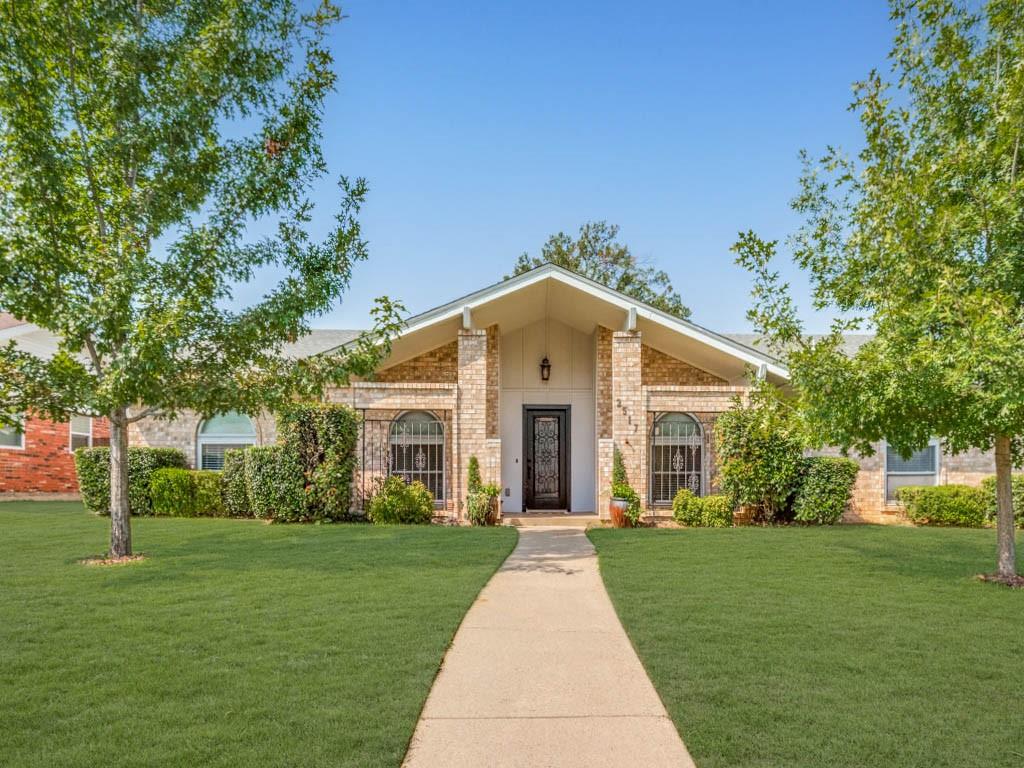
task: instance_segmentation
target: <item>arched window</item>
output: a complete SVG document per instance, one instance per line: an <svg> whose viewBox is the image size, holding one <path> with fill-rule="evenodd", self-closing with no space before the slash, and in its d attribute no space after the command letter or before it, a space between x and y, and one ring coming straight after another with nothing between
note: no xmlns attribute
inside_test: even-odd
<svg viewBox="0 0 1024 768"><path fill-rule="evenodd" d="M406 482L419 481L424 484L433 496L436 504L443 504L445 500L445 484L444 425L434 414L424 411L410 411L402 414L391 423L389 437L389 474L401 476Z"/></svg>
<svg viewBox="0 0 1024 768"><path fill-rule="evenodd" d="M244 414L233 411L218 415L204 421L200 426L197 442L197 463L200 469L219 470L223 468L225 450L254 445L256 441L256 431L251 419Z"/></svg>
<svg viewBox="0 0 1024 768"><path fill-rule="evenodd" d="M650 458L650 474L651 502L655 504L670 504L679 488L687 488L697 495L703 495L703 435L699 422L685 413L670 412L656 416L651 435Z"/></svg>

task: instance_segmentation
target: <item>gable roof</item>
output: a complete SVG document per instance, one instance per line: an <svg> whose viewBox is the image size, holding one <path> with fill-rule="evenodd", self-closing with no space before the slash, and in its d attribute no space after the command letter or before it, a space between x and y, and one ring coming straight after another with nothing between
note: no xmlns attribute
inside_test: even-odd
<svg viewBox="0 0 1024 768"><path fill-rule="evenodd" d="M467 309L475 327L486 327L501 318L516 322L527 315L525 311L500 311L501 302L517 295L523 308L536 313L542 301L542 312L561 314L571 324L601 324L614 330L626 330L630 323L644 331L644 341L656 347L672 344L672 337L677 337L691 354L696 354L699 359L692 362L715 372L709 362L731 360L729 378L737 379L745 367L762 368L775 380L787 380L787 370L775 357L744 342L679 318L588 278L556 265L548 263L456 299L407 319L406 328L393 345L392 363L411 356L414 348L424 350L440 344L462 325L463 314ZM553 286L556 294L552 302L550 295ZM417 339L419 343L401 343ZM503 332L509 323L502 322Z"/></svg>

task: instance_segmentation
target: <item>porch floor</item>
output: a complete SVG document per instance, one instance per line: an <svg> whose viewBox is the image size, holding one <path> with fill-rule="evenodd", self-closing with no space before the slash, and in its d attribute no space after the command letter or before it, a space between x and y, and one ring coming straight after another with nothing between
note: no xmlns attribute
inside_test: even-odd
<svg viewBox="0 0 1024 768"><path fill-rule="evenodd" d="M517 767L551 766L589 768L632 766L693 768L693 763L622 627L600 579L594 548L580 529L524 527L515 550L477 598L458 631L430 693L406 756L406 768Z"/></svg>

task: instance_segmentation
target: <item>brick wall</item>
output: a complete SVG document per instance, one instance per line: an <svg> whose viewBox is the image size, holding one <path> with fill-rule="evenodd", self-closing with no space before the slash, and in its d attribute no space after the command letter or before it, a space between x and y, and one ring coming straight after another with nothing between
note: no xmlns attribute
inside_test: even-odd
<svg viewBox="0 0 1024 768"><path fill-rule="evenodd" d="M488 332L483 330L460 330L457 341L458 357L458 383L455 422L455 441L456 449L453 471L455 476L452 484L455 494L456 509L461 520L465 517L464 503L467 493L467 465L470 455L476 455L480 463L483 482L500 482L500 478L486 475L485 471L491 462L488 453L487 436Z"/></svg>
<svg viewBox="0 0 1024 768"><path fill-rule="evenodd" d="M500 333L497 325L492 325L487 328L486 375L486 433L488 438L500 438L500 351Z"/></svg>
<svg viewBox="0 0 1024 768"><path fill-rule="evenodd" d="M456 383L458 376L458 341L453 341L376 373L375 380L381 382L400 382L415 383L419 382Z"/></svg>
<svg viewBox="0 0 1024 768"><path fill-rule="evenodd" d="M642 345L642 385L713 385L726 384L725 380L646 345Z"/></svg>
<svg viewBox="0 0 1024 768"><path fill-rule="evenodd" d="M596 332L595 379L595 422L598 439L611 439L612 432L612 331L602 326L598 326Z"/></svg>
<svg viewBox="0 0 1024 768"><path fill-rule="evenodd" d="M25 421L24 449L0 448L0 494L9 497L24 495L45 495L74 496L78 494L78 485L74 467L74 459L70 449L70 426L68 422L54 422L29 416ZM94 445L107 442L109 438L109 424L106 419L93 419L92 428Z"/></svg>
<svg viewBox="0 0 1024 768"><path fill-rule="evenodd" d="M130 446L177 448L183 452L189 465L195 468L198 431L202 420L199 414L191 411L184 411L173 420L148 418L129 425L129 442ZM276 423L274 417L267 412L253 419L257 445L270 445L276 443Z"/></svg>
<svg viewBox="0 0 1024 768"><path fill-rule="evenodd" d="M641 337L639 332L614 332L612 338L612 436L614 447L618 449L622 457L628 480L633 488L642 498L646 497L646 479L643 472L645 445L645 420L641 382L642 362Z"/></svg>

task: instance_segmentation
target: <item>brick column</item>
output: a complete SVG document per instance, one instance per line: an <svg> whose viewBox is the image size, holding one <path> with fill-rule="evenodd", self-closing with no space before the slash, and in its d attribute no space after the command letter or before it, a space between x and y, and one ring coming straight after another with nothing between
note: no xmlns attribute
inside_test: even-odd
<svg viewBox="0 0 1024 768"><path fill-rule="evenodd" d="M487 461L486 449L487 427L487 332L483 330L460 330L458 337L458 373L454 425L455 433L453 443L454 453L453 470L455 476L451 485L455 494L455 508L460 519L465 520L465 502L467 494L467 472L469 456L476 455L480 462L483 475ZM483 477L485 483L491 478Z"/></svg>
<svg viewBox="0 0 1024 768"><path fill-rule="evenodd" d="M612 439L614 445L621 453L629 482L642 499L642 503L646 506L646 479L643 472L643 458L645 449L646 421L642 399L642 348L640 331L632 332L614 332L612 339Z"/></svg>

